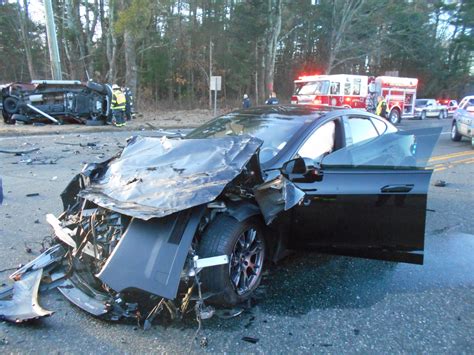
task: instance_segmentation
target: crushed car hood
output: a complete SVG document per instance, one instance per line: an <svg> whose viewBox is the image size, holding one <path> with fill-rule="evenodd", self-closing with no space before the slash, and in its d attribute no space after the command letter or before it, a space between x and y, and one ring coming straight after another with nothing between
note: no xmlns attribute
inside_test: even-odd
<svg viewBox="0 0 474 355"><path fill-rule="evenodd" d="M167 215L213 201L223 190L227 184L240 174L242 170L262 144L261 140L248 136L230 136L221 138L172 140L167 138L143 137L134 137L124 149L119 157L110 162L104 174L85 189L79 192L80 196L100 206L126 215L144 220Z"/></svg>

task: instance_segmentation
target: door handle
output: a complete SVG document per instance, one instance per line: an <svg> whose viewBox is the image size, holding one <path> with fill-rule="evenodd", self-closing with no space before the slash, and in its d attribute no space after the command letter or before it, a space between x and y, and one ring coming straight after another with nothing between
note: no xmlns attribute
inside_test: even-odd
<svg viewBox="0 0 474 355"><path fill-rule="evenodd" d="M410 184L406 185L387 185L381 188L381 192L384 193L405 193L409 192L413 189L414 185L413 184Z"/></svg>

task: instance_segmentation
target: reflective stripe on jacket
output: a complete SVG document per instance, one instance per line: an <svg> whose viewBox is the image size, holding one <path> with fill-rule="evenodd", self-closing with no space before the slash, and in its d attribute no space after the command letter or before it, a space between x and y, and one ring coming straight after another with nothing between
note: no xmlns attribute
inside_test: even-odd
<svg viewBox="0 0 474 355"><path fill-rule="evenodd" d="M377 105L375 113L377 113L375 114L382 117L386 117L387 111L387 105L385 100L381 100Z"/></svg>
<svg viewBox="0 0 474 355"><path fill-rule="evenodd" d="M113 93L112 98L111 109L114 110L120 110L124 111L126 106L126 98L124 93L123 93L119 90L115 90Z"/></svg>

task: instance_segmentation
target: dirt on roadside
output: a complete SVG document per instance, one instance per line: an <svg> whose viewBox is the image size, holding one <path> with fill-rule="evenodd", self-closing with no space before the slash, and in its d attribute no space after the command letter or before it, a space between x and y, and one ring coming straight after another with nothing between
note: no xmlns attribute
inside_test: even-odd
<svg viewBox="0 0 474 355"><path fill-rule="evenodd" d="M61 125L57 125L48 123L39 125L35 124L26 124L18 123L14 125L5 124L2 119L0 122L0 136L16 136L54 134L77 133L95 132L125 130L151 130L171 128L191 128L196 127L210 120L213 116L213 112L209 110L199 109L194 110L160 111L139 113L136 118L128 122L125 127L117 127L108 125L98 126L87 126L82 124L68 123ZM218 112L219 115L224 112Z"/></svg>

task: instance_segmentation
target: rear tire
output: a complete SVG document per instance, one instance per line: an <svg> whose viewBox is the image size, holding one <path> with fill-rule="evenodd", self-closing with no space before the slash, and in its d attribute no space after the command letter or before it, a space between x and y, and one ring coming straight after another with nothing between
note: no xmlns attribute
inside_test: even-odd
<svg viewBox="0 0 474 355"><path fill-rule="evenodd" d="M451 137L452 141L460 141L462 137L459 133L457 129L457 124L454 122L453 121L451 132Z"/></svg>
<svg viewBox="0 0 474 355"><path fill-rule="evenodd" d="M389 115L389 120L393 125L400 123L401 119L400 111L397 109L392 109Z"/></svg>
<svg viewBox="0 0 474 355"><path fill-rule="evenodd" d="M447 114L446 111L442 110L442 112L441 110L438 117L439 119L443 119L447 118Z"/></svg>
<svg viewBox="0 0 474 355"><path fill-rule="evenodd" d="M224 255L229 256L229 264L206 268L200 272L203 290L216 294L209 299L209 303L230 307L248 300L259 285L261 280L265 255L265 243L262 222L256 217L252 217L240 222L234 218L226 215L221 215L216 217L206 229L199 244L198 253L200 258Z"/></svg>

